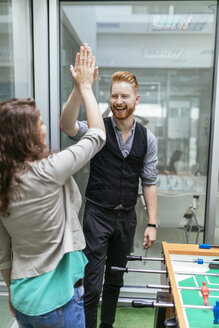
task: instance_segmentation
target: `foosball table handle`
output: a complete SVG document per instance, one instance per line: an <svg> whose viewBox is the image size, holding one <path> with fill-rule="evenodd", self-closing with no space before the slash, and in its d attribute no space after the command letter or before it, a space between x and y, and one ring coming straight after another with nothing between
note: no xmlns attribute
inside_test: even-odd
<svg viewBox="0 0 219 328"><path fill-rule="evenodd" d="M126 259L129 261L142 261L142 259L143 261L142 256L128 255L127 254Z"/></svg>
<svg viewBox="0 0 219 328"><path fill-rule="evenodd" d="M176 318L172 318L170 319L166 319L164 323L166 327L171 327L176 328L177 326L177 322Z"/></svg>
<svg viewBox="0 0 219 328"><path fill-rule="evenodd" d="M204 244L199 244L199 248L202 249L208 249L215 248L219 248L219 245Z"/></svg>
<svg viewBox="0 0 219 328"><path fill-rule="evenodd" d="M153 308L161 307L162 308L174 308L174 303L170 302L171 303L167 302L159 302L153 301L137 300L133 300L132 302L132 306L138 308L148 307Z"/></svg>
<svg viewBox="0 0 219 328"><path fill-rule="evenodd" d="M147 301L137 300L133 300L132 302L132 306L138 308L143 308L147 307L154 308L154 301Z"/></svg>
<svg viewBox="0 0 219 328"><path fill-rule="evenodd" d="M113 265L111 268L112 271L126 272L128 272L128 268L114 267Z"/></svg>

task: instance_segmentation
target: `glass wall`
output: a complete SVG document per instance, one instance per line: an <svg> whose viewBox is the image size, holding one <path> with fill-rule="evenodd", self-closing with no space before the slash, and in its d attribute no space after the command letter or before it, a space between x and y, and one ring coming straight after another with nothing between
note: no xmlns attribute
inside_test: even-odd
<svg viewBox="0 0 219 328"><path fill-rule="evenodd" d="M214 243L215 245L219 245L219 172L218 175L218 182L217 197L216 213L216 221L215 234L215 238Z"/></svg>
<svg viewBox="0 0 219 328"><path fill-rule="evenodd" d="M62 108L73 86L72 78L69 73L69 64L73 62L75 54L78 50L80 45L86 42L92 47L99 69L99 77L94 89L101 109L104 115L111 115L108 109L109 90L112 73L119 70L126 70L135 74L139 82L140 88L140 102L135 111L136 120L151 130L157 138L158 146L158 221L159 225L157 243L148 251L147 256L160 256L162 241L182 243L202 242L206 193L206 184L208 164L208 153L211 106L216 18L216 1L168 1L100 2L86 2L61 2L61 106ZM137 255L145 255L142 246L143 232L147 221L147 217L140 193L137 205L138 223L133 249L133 253ZM136 274L128 274L125 279L127 285L144 286L148 279L153 283L159 283L159 277L155 276L147 277ZM86 185L86 181L89 171L89 165L75 176L83 195ZM161 264L147 263L139 265L133 263L129 266L157 268ZM66 136L61 135L61 144L63 148L70 142ZM79 119L85 119L85 113L82 108ZM191 206L195 207L195 217L191 215ZM81 25L81 16L86 23Z"/></svg>
<svg viewBox="0 0 219 328"><path fill-rule="evenodd" d="M0 101L13 97L31 97L33 93L32 72L32 45L31 34L32 36L31 27L31 17L29 5L29 0L22 0L18 2L15 0L7 1L0 2L0 81Z"/></svg>
<svg viewBox="0 0 219 328"><path fill-rule="evenodd" d="M28 0L0 1L0 102L13 97L33 97L33 78L32 69L33 65L32 60L32 47L31 14L30 8ZM11 325L14 320L9 313L7 291L1 278L0 279L0 319L1 317L0 327L11 327Z"/></svg>

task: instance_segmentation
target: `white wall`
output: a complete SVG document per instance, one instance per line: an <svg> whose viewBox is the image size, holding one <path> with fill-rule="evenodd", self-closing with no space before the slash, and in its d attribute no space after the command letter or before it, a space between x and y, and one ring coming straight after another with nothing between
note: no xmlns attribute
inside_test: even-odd
<svg viewBox="0 0 219 328"><path fill-rule="evenodd" d="M121 36L121 34L98 34L97 39L97 64L102 67L114 66L115 67L129 67L166 68L203 68L212 67L213 53L208 50L213 49L213 39L212 35L206 34L186 34L182 35L176 34L133 34L129 35L125 34Z"/></svg>

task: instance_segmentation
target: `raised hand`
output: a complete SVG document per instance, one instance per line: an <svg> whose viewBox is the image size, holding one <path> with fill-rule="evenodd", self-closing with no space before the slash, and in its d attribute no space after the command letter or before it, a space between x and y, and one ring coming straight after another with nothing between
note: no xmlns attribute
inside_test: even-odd
<svg viewBox="0 0 219 328"><path fill-rule="evenodd" d="M80 53L77 53L76 56L75 61L75 65L70 65L70 70L75 82L75 86L80 89L81 87L86 86L90 86L95 82L96 82L98 74L98 69L95 65L95 58L92 54L91 48L86 44L84 44L84 45L80 47Z"/></svg>
<svg viewBox="0 0 219 328"><path fill-rule="evenodd" d="M88 124L88 127L92 127L99 128L105 131L105 128L103 122L96 99L93 93L92 89L92 85L97 79L98 73L98 69L95 65L95 57L92 56L92 52L90 47L86 44L80 47L80 53L76 54L74 66L70 64L70 71L75 82L74 87L66 103L63 111L61 116L59 125L61 130L70 136L75 136L78 132L78 125L77 120L80 108L82 102L83 100L86 112Z"/></svg>

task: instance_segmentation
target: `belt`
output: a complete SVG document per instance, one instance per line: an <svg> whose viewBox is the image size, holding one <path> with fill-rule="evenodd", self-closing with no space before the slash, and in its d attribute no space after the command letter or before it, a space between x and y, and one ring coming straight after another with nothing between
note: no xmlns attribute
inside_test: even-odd
<svg viewBox="0 0 219 328"><path fill-rule="evenodd" d="M103 211L103 212L108 213L112 213L114 214L119 212L126 213L131 211L136 207L133 207L128 209L124 209L126 208L120 207L123 205L118 205L117 208L112 208L106 207L91 200L86 198L85 201L86 203L91 204L93 205L91 206L95 206Z"/></svg>
<svg viewBox="0 0 219 328"><path fill-rule="evenodd" d="M74 288L78 288L82 286L83 284L83 279L79 279L74 285Z"/></svg>

